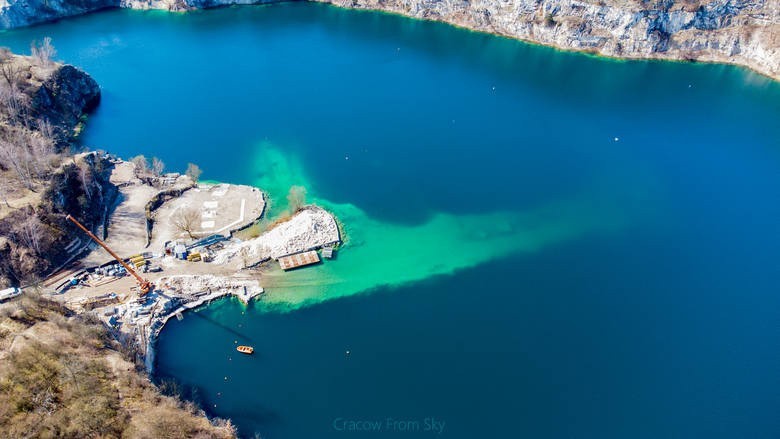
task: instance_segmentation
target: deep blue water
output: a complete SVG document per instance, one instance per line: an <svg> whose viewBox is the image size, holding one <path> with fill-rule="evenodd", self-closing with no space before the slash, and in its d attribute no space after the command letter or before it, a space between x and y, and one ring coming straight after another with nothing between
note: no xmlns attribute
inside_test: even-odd
<svg viewBox="0 0 780 439"><path fill-rule="evenodd" d="M25 52L31 40L52 36L60 58L88 70L104 88L102 105L89 121L84 143L122 155L155 154L176 170L193 160L205 168L205 178L251 184L268 174L261 150L269 145L300 161L314 194L335 203L352 203L378 222L411 230L441 213L458 216L531 211L574 199L583 201L582 218L602 218L609 227L586 228L523 252L500 252L474 260L454 273L305 307L289 313L263 313L227 300L168 324L158 344L157 379L174 378L212 414L233 419L242 434L273 438L430 437L432 433L388 431L386 419L423 421L430 416L446 422L442 437L619 438L780 438L780 139L780 84L732 66L653 62L619 62L566 53L432 23L308 4L284 4L180 14L116 11L0 34L0 44ZM337 419L379 421L384 429L376 433L340 432L332 424ZM251 358L234 355L233 341L254 344L257 354ZM389 254L417 251L405 241L385 249ZM388 266L386 277L397 276L399 267Z"/></svg>

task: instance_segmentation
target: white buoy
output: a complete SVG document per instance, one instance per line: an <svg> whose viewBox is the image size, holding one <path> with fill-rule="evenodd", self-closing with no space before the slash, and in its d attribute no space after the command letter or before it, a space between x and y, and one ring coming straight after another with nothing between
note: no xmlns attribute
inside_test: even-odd
<svg viewBox="0 0 780 439"><path fill-rule="evenodd" d="M346 350L346 355L349 356L350 354L350 350Z"/></svg>
<svg viewBox="0 0 780 439"><path fill-rule="evenodd" d="M619 137L615 137L614 140L616 142L620 141L619 140Z"/></svg>

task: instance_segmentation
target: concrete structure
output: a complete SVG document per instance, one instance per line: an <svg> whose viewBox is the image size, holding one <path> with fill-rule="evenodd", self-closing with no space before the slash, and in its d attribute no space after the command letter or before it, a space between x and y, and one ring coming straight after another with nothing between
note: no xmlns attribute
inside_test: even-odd
<svg viewBox="0 0 780 439"><path fill-rule="evenodd" d="M219 184L217 185L200 185L164 203L153 212L154 222L150 247L154 250L162 248L165 242L179 240L191 241L195 238L203 238L215 235L230 236L233 231L242 229L251 225L263 215L265 208L265 195L255 187L241 185ZM190 230L183 230L181 223L186 224Z"/></svg>

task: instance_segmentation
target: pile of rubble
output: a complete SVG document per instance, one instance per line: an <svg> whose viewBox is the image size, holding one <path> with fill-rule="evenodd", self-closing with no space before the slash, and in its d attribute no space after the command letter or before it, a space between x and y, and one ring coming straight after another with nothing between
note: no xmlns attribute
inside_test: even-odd
<svg viewBox="0 0 780 439"><path fill-rule="evenodd" d="M252 266L269 259L277 259L283 256L319 248L340 242L340 236L338 226L334 217L326 211L318 207L310 206L300 211L287 221L280 224L258 237L235 245L229 246L215 254L214 262L220 264L236 263L244 267Z"/></svg>
<svg viewBox="0 0 780 439"><path fill-rule="evenodd" d="M249 278L247 279L210 275L178 275L161 278L157 286L164 291L170 291L178 296L189 296L193 298L216 295L221 296L231 294L246 302L253 297L257 296L263 292L263 290L258 280Z"/></svg>

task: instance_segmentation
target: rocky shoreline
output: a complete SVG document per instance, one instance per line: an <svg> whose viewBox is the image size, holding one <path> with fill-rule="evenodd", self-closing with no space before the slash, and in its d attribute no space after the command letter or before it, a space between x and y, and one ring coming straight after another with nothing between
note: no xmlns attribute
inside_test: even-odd
<svg viewBox="0 0 780 439"><path fill-rule="evenodd" d="M61 437L66 430L69 437L118 437L137 438L160 437L236 437L236 430L229 421L210 419L193 404L163 394L133 363L132 349L119 343L91 312L76 313L40 292L48 286L38 280L62 268L64 278L55 276L52 282L70 282L68 266L90 248L91 242L65 218L69 214L103 237L119 189L110 179L115 163L106 155L92 152L72 154L69 149L86 113L100 102L100 88L88 74L73 67L53 62L44 42L33 57L20 57L0 48L0 98L0 275L0 289L7 285L27 287L22 295L0 305L0 379L4 384L0 390L0 437ZM80 372L66 376L61 372L74 369Z"/></svg>
<svg viewBox="0 0 780 439"><path fill-rule="evenodd" d="M480 0L466 2L462 0L313 0L346 8L384 11L419 19L440 21L477 31L491 33L567 50L580 51L618 58L684 60L736 64L746 67L780 81L780 3L772 0L658 0L650 2L635 0L514 0L510 1ZM88 3L71 0L0 0L0 29L10 29L111 8L153 9L183 11L241 4L267 4L275 0L100 0Z"/></svg>
<svg viewBox="0 0 780 439"><path fill-rule="evenodd" d="M116 195L116 189L108 180L110 164L101 156L94 154L71 155L65 152L80 129L84 115L99 104L101 93L97 82L86 73L74 67L32 57L17 56L0 49L0 66L4 72L0 81L0 194L0 288L11 285L26 284L71 259L74 254L66 250L71 241L66 232L71 227L64 217L69 213L96 231L108 215L107 209ZM41 233L42 230L53 230L57 233Z"/></svg>
<svg viewBox="0 0 780 439"><path fill-rule="evenodd" d="M0 288L8 285L24 287L26 294L34 290L78 314L89 314L99 318L136 358L151 368L154 340L169 318L222 296L233 295L246 303L263 293L260 271L246 269L284 257L341 243L337 220L322 208L301 203L288 214L239 239L233 233L256 224L265 215L266 194L253 186L222 184L198 184L196 176L152 170L141 155L128 162L104 153L90 152L71 154L66 151L86 113L99 104L100 88L88 74L69 65L3 52L0 60L4 73L15 72L12 90L21 90L18 100L31 103L23 112L0 114L0 133L12 140L37 139L44 134L51 143L46 160L60 164L30 180L30 187L11 192L5 187L17 157L4 148L0 163L5 197L0 217ZM156 287L152 293L139 298L136 283L110 256L64 218L71 215L102 238L114 251L131 261ZM37 151L18 150L22 159Z"/></svg>
<svg viewBox="0 0 780 439"><path fill-rule="evenodd" d="M233 233L256 224L265 213L266 194L252 186L223 184L197 184L201 170L191 163L186 174L162 172L164 165L149 167L143 155L126 162L102 152L69 153L85 114L99 104L100 88L88 74L71 66L56 63L46 56L21 57L0 50L2 102L0 106L0 172L3 201L0 213L0 290L7 285L22 287L23 293L0 305L0 379L14 381L16 372L30 370L18 360L25 355L39 355L43 339L52 346L45 351L55 377L59 368L89 354L95 375L120 377L128 382L107 384L99 393L110 396L115 406L139 404L152 408L147 400L167 401L169 417L159 418L144 416L132 421L130 413L120 422L106 415L98 420L128 433L122 437L235 437L235 430L229 422L206 419L203 412L173 398L165 399L146 377L134 372L132 364L142 365L150 373L154 362L154 342L169 319L223 297L234 296L246 304L263 294L261 271L246 269L262 263L341 242L337 219L321 208L300 203L289 213L239 240ZM121 265L66 219L68 214L96 233L155 288L147 294L141 294L135 278L128 276L129 265ZM0 416L0 430L18 428L14 420L37 414L36 402L14 410L16 417ZM72 352L64 353L55 346L64 329L73 333ZM20 331L43 331L28 342L6 338L9 328ZM59 412L78 411L79 401L64 399ZM143 399L126 396L127 390L147 389ZM0 398L28 398L16 395L5 387L0 392ZM160 430L181 432L161 436ZM29 167L38 169L35 173L24 172ZM33 381L50 381L42 375Z"/></svg>
<svg viewBox="0 0 780 439"><path fill-rule="evenodd" d="M117 252L135 262L137 270L156 287L146 296L138 296L136 283L102 248L94 248L81 262L80 268L56 275L58 283L50 282L43 292L51 299L79 314L89 313L98 318L150 374L154 363L154 342L171 317L184 318L184 312L227 296L234 296L246 304L264 293L262 282L263 271L247 269L265 264L275 271L272 261L290 255L337 245L342 241L336 218L317 205L300 206L297 212L273 222L257 236L238 239L233 232L258 222L265 211L266 196L257 188L241 185L213 184L197 185L189 177L174 174L146 181L138 179L134 163L116 159L110 180L122 189L122 202L115 207L105 241ZM179 211L190 209L197 214L193 221L198 229L207 226L209 230L187 232L173 225ZM147 200L159 200L151 214ZM144 227L144 216L156 219ZM168 187L159 187L159 179L168 181ZM186 254L178 255L180 246ZM187 191L172 190L187 187Z"/></svg>
<svg viewBox="0 0 780 439"><path fill-rule="evenodd" d="M440 21L473 30L499 35L566 50L585 52L613 58L632 59L657 59L710 62L740 65L780 81L780 7L777 3L721 0L709 2L668 0L650 3L614 0L608 1L552 1L518 0L508 3L485 0L470 2L447 0L417 4L401 1L367 0L317 0L343 7L387 11L415 18Z"/></svg>
<svg viewBox="0 0 780 439"><path fill-rule="evenodd" d="M341 243L337 222L331 214L316 206L307 206L290 218L257 237L245 241L229 239L199 249L200 254L210 254L208 263L183 261L157 253L149 253L148 263L159 268L159 272L145 274L155 285L156 289L145 297L137 297L116 291L131 290L133 280L122 276L118 282L109 276L97 274L95 268L85 270L73 277L80 279L78 286L55 290L51 298L78 312L90 311L102 321L124 345L135 352L138 360L145 365L147 372L151 373L154 362L154 343L168 320L173 317L183 318L183 313L223 297L235 297L246 305L266 292L262 286L262 272L246 269L292 253L298 253L307 250L318 250L329 245ZM271 252L252 255L251 249ZM243 256L249 257L248 263Z"/></svg>
<svg viewBox="0 0 780 439"><path fill-rule="evenodd" d="M143 360L147 373L151 374L153 370L155 354L154 346L159 335L166 324L173 317L182 318L184 312L209 304L214 300L227 297L236 297L246 305L264 292L257 279L238 279L208 275L199 276L183 275L174 275L160 280L166 284L166 296L159 300L151 298L156 302L154 306L155 310L148 316L148 321L139 327L140 331L134 335L138 338L132 342L139 342L140 354ZM124 313L132 313L145 308L138 306L136 310L126 309Z"/></svg>

